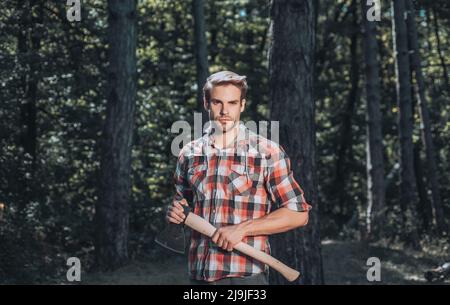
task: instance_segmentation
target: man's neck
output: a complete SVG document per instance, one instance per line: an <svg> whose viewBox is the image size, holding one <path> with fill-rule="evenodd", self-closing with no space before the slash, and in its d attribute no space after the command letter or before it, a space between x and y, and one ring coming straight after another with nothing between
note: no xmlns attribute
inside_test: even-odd
<svg viewBox="0 0 450 305"><path fill-rule="evenodd" d="M228 131L215 136L214 145L219 148L222 149L232 147L233 143L236 141L237 137L238 130L237 126L232 129Z"/></svg>

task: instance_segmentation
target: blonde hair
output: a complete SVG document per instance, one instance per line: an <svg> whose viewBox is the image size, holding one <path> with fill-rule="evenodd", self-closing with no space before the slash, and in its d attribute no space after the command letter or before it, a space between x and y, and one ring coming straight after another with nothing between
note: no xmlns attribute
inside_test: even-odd
<svg viewBox="0 0 450 305"><path fill-rule="evenodd" d="M214 86L226 84L231 84L239 88L241 91L240 101L246 98L246 95L248 87L246 79L246 76L242 76L230 71L221 71L213 74L208 77L205 84L203 88L204 97L209 104L210 100L211 92Z"/></svg>

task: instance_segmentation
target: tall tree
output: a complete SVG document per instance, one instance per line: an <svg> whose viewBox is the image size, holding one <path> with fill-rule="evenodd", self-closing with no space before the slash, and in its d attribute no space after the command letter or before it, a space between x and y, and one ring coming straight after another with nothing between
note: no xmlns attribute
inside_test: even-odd
<svg viewBox="0 0 450 305"><path fill-rule="evenodd" d="M352 158L352 121L359 96L360 64L358 53L359 25L357 11L357 5L356 0L352 0L350 7L350 10L352 18L351 24L350 47L350 87L346 103L342 113L341 120L342 124L339 131L340 137L335 167L336 169L335 180L333 184L335 188L335 193L338 200L341 215L340 219L346 221L345 216L346 215L352 216L352 213L345 213L347 209L357 210L353 207L349 207L349 203L346 197L346 190L345 188L347 180L346 170Z"/></svg>
<svg viewBox="0 0 450 305"><path fill-rule="evenodd" d="M280 129L280 141L291 159L292 169L297 179L304 189L306 198L314 207L310 212L309 226L272 237L273 249L276 256L299 269L303 275L296 283L307 284L323 284L323 276L319 228L316 171L315 130L314 114L315 110L313 94L313 78L315 41L314 0L298 0L286 1L272 0L271 5L271 37L269 53L269 76L271 120L279 121ZM271 278L274 283L282 283L286 282L279 276L275 275Z"/></svg>
<svg viewBox="0 0 450 305"><path fill-rule="evenodd" d="M39 52L41 45L43 17L43 10L36 0L28 0L23 2L17 1L17 12L20 17L19 26L21 27L17 36L17 52L18 62L20 67L19 72L20 78L19 85L19 89L17 93L18 109L20 109L19 127L19 138L20 144L23 149L24 154L20 154L23 164L30 164L25 167L26 173L29 177L16 175L17 179L16 183L20 185L22 196L21 200L18 200L18 209L20 213L24 213L26 206L30 201L37 200L36 193L38 183L36 183L37 147L37 118L38 110L37 105L39 96L38 88L41 72L41 63Z"/></svg>
<svg viewBox="0 0 450 305"><path fill-rule="evenodd" d="M432 204L428 198L426 184L424 180L424 167L422 163L421 156L421 150L422 146L420 141L414 144L414 168L416 175L416 181L418 192L419 198L418 215L420 215L419 224L419 232L430 232L432 225L433 218L432 214Z"/></svg>
<svg viewBox="0 0 450 305"><path fill-rule="evenodd" d="M42 23L43 12L41 6L36 7L36 1L32 0L28 0L24 3L18 2L18 10L21 11L21 18L23 29L19 32L17 49L22 63L27 65L21 78L22 87L24 92L24 96L20 101L20 107L22 131L21 140L24 151L31 157L32 161L33 173L36 161L37 133L36 119L37 117L38 82L39 72L39 60L38 54L41 42L41 33L38 28Z"/></svg>
<svg viewBox="0 0 450 305"><path fill-rule="evenodd" d="M381 98L380 69L380 64L378 58L378 47L376 22L369 21L367 17L370 7L363 0L362 5L363 18L362 19L364 32L363 39L365 66L366 88L366 132L367 186L366 232L367 237L378 235L383 227L383 223L384 216L382 212L385 205L385 193L382 126L382 116L380 108Z"/></svg>
<svg viewBox="0 0 450 305"><path fill-rule="evenodd" d="M449 88L449 83L448 70L446 64L445 57L443 54L443 50L441 41L441 37L439 33L439 28L436 10L434 4L431 8L431 9L433 13L433 26L435 34L436 39L437 49L441 66L442 68L443 78L445 82L447 89Z"/></svg>
<svg viewBox="0 0 450 305"><path fill-rule="evenodd" d="M106 117L103 134L100 177L100 194L96 209L96 264L101 269L114 269L124 264L128 259L129 202L131 191L131 157L135 107L137 74L136 67L136 0L108 0L108 13L109 66Z"/></svg>
<svg viewBox="0 0 450 305"><path fill-rule="evenodd" d="M412 139L413 129L413 121L411 87L410 78L410 66L408 50L408 36L405 18L405 0L392 0L392 7L393 16L392 23L393 43L395 58L396 86L397 100L399 112L398 127L400 142L400 201L403 217L403 224L405 227L405 234L408 235L409 240L415 248L419 248L417 229L417 221L416 210L418 202L418 195L414 170L413 143Z"/></svg>
<svg viewBox="0 0 450 305"><path fill-rule="evenodd" d="M194 27L195 44L194 45L196 57L197 86L197 94L198 108L202 113L202 125L204 125L209 119L207 114L204 110L203 103L203 87L209 74L209 70L207 48L207 44L205 32L204 4L204 0L193 0L192 5L193 5Z"/></svg>
<svg viewBox="0 0 450 305"><path fill-rule="evenodd" d="M409 38L410 58L412 71L414 72L414 78L416 82L418 103L421 122L420 126L422 134L422 140L425 148L427 164L427 177L431 187L432 193L432 197L433 217L440 232L446 232L446 228L440 192L440 188L438 180L438 168L436 162L436 156L435 149L432 137L431 126L429 115L425 84L421 63L421 59L418 39L418 35L415 18L415 12L413 4L411 0L405 0L406 8L408 14L406 19Z"/></svg>

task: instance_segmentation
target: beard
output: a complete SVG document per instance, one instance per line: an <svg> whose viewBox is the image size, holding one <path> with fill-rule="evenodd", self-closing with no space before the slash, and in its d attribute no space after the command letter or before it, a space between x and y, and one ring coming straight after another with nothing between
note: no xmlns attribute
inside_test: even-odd
<svg viewBox="0 0 450 305"><path fill-rule="evenodd" d="M212 121L211 122L215 130L216 134L223 134L227 133L231 131L235 128L237 122L231 118L227 117L225 118L221 117L217 117Z"/></svg>

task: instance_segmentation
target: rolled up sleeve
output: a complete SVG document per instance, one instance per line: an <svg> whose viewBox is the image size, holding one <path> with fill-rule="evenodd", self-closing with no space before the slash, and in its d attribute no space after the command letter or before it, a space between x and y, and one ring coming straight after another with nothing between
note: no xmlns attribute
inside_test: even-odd
<svg viewBox="0 0 450 305"><path fill-rule="evenodd" d="M192 190L186 178L186 171L187 173L185 158L182 151L179 156L177 162L175 171L173 177L173 181L175 188L175 194L173 199L176 201L181 201L184 197L187 201L190 206L192 204L193 196Z"/></svg>
<svg viewBox="0 0 450 305"><path fill-rule="evenodd" d="M291 168L290 159L281 146L279 152L272 154L268 161L268 169L266 181L266 188L269 194L275 209L283 207L300 212L307 212L313 207L305 200L304 193L300 186L294 178Z"/></svg>

